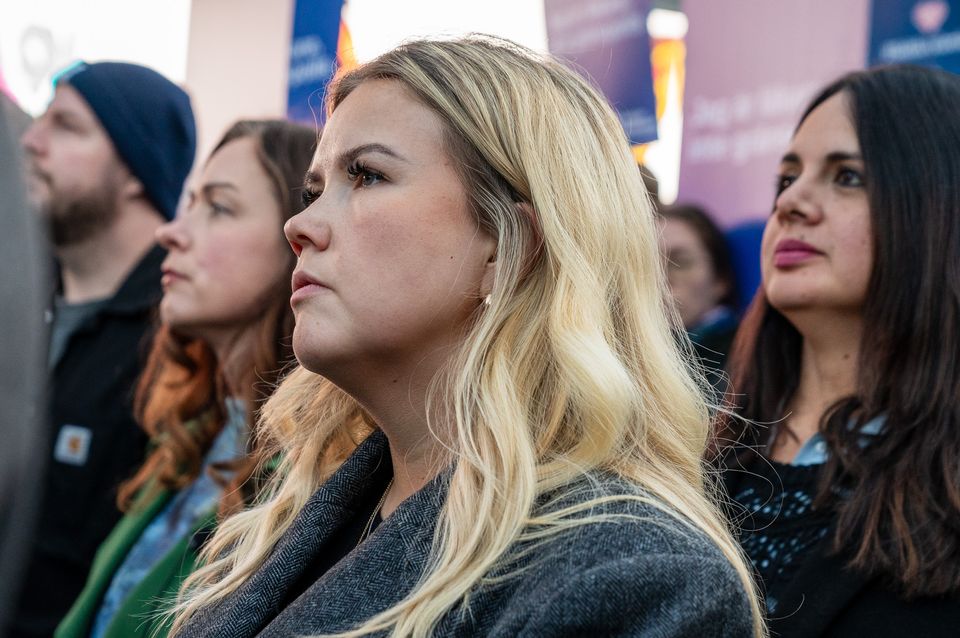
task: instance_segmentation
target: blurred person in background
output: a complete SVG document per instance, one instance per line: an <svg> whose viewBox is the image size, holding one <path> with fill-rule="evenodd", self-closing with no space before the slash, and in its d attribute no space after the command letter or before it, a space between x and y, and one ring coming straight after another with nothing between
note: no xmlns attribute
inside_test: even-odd
<svg viewBox="0 0 960 638"><path fill-rule="evenodd" d="M260 479L255 473L259 456L252 418L275 385L283 366L290 361L293 318L287 290L295 261L283 235L283 223L303 208L301 188L318 137L314 129L282 121L240 121L229 129L212 152L178 217L157 229L157 240L169 252L162 268L164 294L159 308L162 325L153 342L150 357L137 391L136 414L153 445L145 464L120 488L119 503L126 514L99 549L85 588L56 632L57 638L151 636L159 627L157 621L195 564L197 545L218 517L240 509L253 496Z"/></svg>
<svg viewBox="0 0 960 638"><path fill-rule="evenodd" d="M223 522L203 551L204 566L187 581L172 634L184 637L328 635L463 636L739 636L763 634L750 576L718 511L706 494L703 460L709 422L705 401L681 357L667 320L654 216L619 120L587 82L559 62L504 41L478 38L411 42L339 77L327 92L329 116L304 187L310 206L287 223L286 235L298 259L291 300L297 318L292 344L301 366L287 377L263 409L263 431L285 450L265 501ZM343 451L353 452L343 464L331 462Z"/></svg>
<svg viewBox="0 0 960 638"><path fill-rule="evenodd" d="M741 327L731 359L732 393L738 419L728 419L719 436L739 441L724 454L727 487L736 504L743 545L761 579L773 635L786 637L817 636L956 636L960 625L960 153L960 77L943 71L911 67L890 67L853 73L826 87L809 105L780 164L776 202L765 230L761 252L763 283Z"/></svg>
<svg viewBox="0 0 960 638"><path fill-rule="evenodd" d="M684 326L703 364L708 370L722 371L737 327L735 278L728 245L722 232L703 209L694 205L671 205L660 208L661 230L661 249L665 262L670 291Z"/></svg>
<svg viewBox="0 0 960 638"><path fill-rule="evenodd" d="M38 526L11 632L13 636L49 636L83 586L94 552L121 516L116 507L116 485L144 460L146 438L132 416L133 385L142 367L148 335L160 293L160 265L165 252L155 244L154 233L165 220L172 219L195 154L195 126L189 98L184 91L154 71L131 63L78 63L59 76L50 106L21 137L27 163L28 194L48 227L59 269L60 288L50 315L49 459Z"/></svg>

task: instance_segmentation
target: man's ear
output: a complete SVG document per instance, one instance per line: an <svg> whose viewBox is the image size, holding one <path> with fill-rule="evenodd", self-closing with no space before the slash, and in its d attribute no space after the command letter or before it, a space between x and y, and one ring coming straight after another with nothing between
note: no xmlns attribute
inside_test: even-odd
<svg viewBox="0 0 960 638"><path fill-rule="evenodd" d="M124 199L135 199L145 197L145 190L141 181L131 173L128 171L124 178L121 190L121 194Z"/></svg>

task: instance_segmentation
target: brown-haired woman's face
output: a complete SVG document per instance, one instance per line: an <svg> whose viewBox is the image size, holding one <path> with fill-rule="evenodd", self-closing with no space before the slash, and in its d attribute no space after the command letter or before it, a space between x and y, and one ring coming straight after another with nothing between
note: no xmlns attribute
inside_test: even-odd
<svg viewBox="0 0 960 638"><path fill-rule="evenodd" d="M289 275L292 260L282 232L282 215L269 178L257 158L255 140L247 137L232 141L211 156L190 194L187 204L174 220L160 227L157 234L158 242L170 252L162 265L164 294L160 307L161 320L178 332L209 340L215 347L220 342L229 342L242 330L258 319Z"/></svg>
<svg viewBox="0 0 960 638"><path fill-rule="evenodd" d="M709 252L697 233L689 223L678 219L666 218L661 222L661 251L664 257L670 290L684 325L688 329L693 329L702 322L708 312L717 307L719 300L727 294L729 285L717 277Z"/></svg>
<svg viewBox="0 0 960 638"><path fill-rule="evenodd" d="M798 129L780 165L779 190L774 210L766 226L762 243L761 262L764 289L769 302L789 318L795 313L823 310L859 314L866 296L873 261L871 235L871 223L864 165L846 94L840 93L831 97L814 109Z"/></svg>
<svg viewBox="0 0 960 638"><path fill-rule="evenodd" d="M445 149L443 123L436 114L411 96L397 81L367 80L351 92L334 111L323 132L304 187L312 204L286 224L286 236L299 258L291 301L296 319L293 344L298 360L307 368L341 384L375 384L384 379L396 380L411 365L427 372L463 338L463 327L480 302L484 278L491 270L496 241L480 229L469 208L467 195L454 162Z"/></svg>

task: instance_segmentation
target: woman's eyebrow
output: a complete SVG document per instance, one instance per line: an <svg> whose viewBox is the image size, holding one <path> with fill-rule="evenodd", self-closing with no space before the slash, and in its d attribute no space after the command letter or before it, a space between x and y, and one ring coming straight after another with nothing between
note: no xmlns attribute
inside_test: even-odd
<svg viewBox="0 0 960 638"><path fill-rule="evenodd" d="M788 152L781 158L780 163L782 164L786 163L797 164L801 163L799 156L795 153L791 152Z"/></svg>
<svg viewBox="0 0 960 638"><path fill-rule="evenodd" d="M379 153L406 162L410 162L404 157L388 146L380 143L365 143L357 146L340 153L337 159L337 166L344 166L352 164L361 155L367 153Z"/></svg>
<svg viewBox="0 0 960 638"><path fill-rule="evenodd" d="M411 163L408 159L388 146L380 143L365 143L349 149L339 154L334 165L342 167L351 165L356 161L359 156L368 153L378 153L401 161L407 163ZM306 172L304 181L305 185L320 184L324 183L322 172L319 168L311 168ZM320 166L320 163L315 163L315 166Z"/></svg>
<svg viewBox="0 0 960 638"><path fill-rule="evenodd" d="M835 151L830 153L826 156L826 160L831 163L847 161L862 161L862 155L855 152L839 151Z"/></svg>
<svg viewBox="0 0 960 638"><path fill-rule="evenodd" d="M201 191L204 197L209 197L212 193L218 189L228 189L236 191L238 189L236 185L230 182L210 182L203 185Z"/></svg>
<svg viewBox="0 0 960 638"><path fill-rule="evenodd" d="M860 153L847 151L834 151L827 154L825 159L827 163L833 163L845 161L862 161L862 156ZM790 152L781 157L780 164L788 163L793 164L802 164L800 157L796 153Z"/></svg>

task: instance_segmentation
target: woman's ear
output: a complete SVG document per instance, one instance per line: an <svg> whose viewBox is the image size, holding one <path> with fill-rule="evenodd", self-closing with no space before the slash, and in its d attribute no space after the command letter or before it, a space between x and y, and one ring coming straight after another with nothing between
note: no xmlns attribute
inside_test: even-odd
<svg viewBox="0 0 960 638"><path fill-rule="evenodd" d="M518 202L516 205L522 217L527 220L530 231L530 242L526 248L526 253L520 279L523 280L531 273L543 250L544 242L542 230L536 210L530 202Z"/></svg>
<svg viewBox="0 0 960 638"><path fill-rule="evenodd" d="M495 280L496 263L497 255L495 245L494 249L491 253L484 267L484 271L481 279L479 292L481 299L486 299L492 292Z"/></svg>
<svg viewBox="0 0 960 638"><path fill-rule="evenodd" d="M544 243L540 225L533 205L527 202L519 202L515 204L521 217L527 220L527 224L530 230L530 241L526 247L526 253L523 266L520 275L521 280L527 277L533 269L534 265L542 252ZM486 264L480 287L481 298L485 298L492 292L495 280L497 254L495 244L494 249L491 253Z"/></svg>

